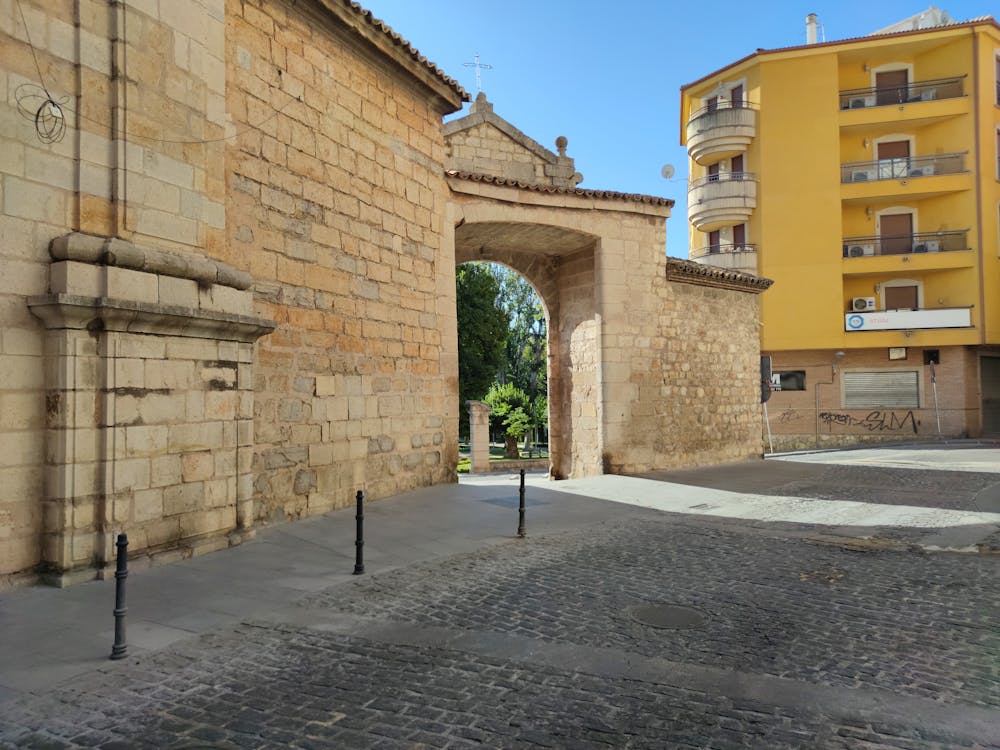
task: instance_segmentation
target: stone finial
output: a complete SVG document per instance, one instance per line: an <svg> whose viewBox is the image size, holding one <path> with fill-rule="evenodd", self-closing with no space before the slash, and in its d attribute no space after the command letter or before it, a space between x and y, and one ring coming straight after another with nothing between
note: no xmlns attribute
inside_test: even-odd
<svg viewBox="0 0 1000 750"><path fill-rule="evenodd" d="M560 135L556 139L555 143L559 157L566 157L566 149L568 144L568 140L565 136Z"/></svg>
<svg viewBox="0 0 1000 750"><path fill-rule="evenodd" d="M470 114L479 113L493 112L493 105L488 100L484 92L480 91L476 96L474 101L470 108Z"/></svg>

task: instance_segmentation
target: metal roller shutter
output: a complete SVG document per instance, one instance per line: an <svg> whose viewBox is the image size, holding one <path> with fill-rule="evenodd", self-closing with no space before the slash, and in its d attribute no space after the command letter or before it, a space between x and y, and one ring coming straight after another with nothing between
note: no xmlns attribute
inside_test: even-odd
<svg viewBox="0 0 1000 750"><path fill-rule="evenodd" d="M843 372L844 394L844 408L919 408L919 371L892 371L888 372Z"/></svg>

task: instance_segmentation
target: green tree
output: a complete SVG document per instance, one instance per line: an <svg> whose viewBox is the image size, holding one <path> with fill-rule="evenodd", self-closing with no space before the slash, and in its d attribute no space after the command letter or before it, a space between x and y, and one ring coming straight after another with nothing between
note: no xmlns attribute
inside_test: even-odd
<svg viewBox="0 0 1000 750"><path fill-rule="evenodd" d="M485 264L463 264L456 269L456 279L460 416L460 434L468 435L468 410L465 401L482 399L504 366L506 354L506 342L510 327L510 316L499 304L500 284Z"/></svg>
<svg viewBox="0 0 1000 750"><path fill-rule="evenodd" d="M506 357L501 382L512 382L527 393L533 399L546 392L546 347L544 310L540 299L532 286L522 276L499 264L493 264L490 269L500 286L500 303L510 316L510 328L506 344Z"/></svg>
<svg viewBox="0 0 1000 750"><path fill-rule="evenodd" d="M513 383L502 383L494 383L483 400L491 407L490 419L494 426L504 432L505 450L505 458L520 459L518 442L533 425L537 417L537 411L527 394Z"/></svg>

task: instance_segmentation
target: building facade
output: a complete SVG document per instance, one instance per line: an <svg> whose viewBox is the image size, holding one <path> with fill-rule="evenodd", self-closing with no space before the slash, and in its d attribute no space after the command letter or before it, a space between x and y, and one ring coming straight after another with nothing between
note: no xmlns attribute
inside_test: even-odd
<svg viewBox="0 0 1000 750"><path fill-rule="evenodd" d="M758 295L769 282L744 274L664 257L666 223L673 200L583 188L562 139L554 154L490 113L485 100L465 121L446 129L441 120L470 98L463 89L382 22L350 0L67 0L0 3L0 538L0 586L44 578L59 585L106 574L113 565L116 533L127 532L133 563L167 561L239 544L261 525L307 517L350 504L359 488L372 500L457 479L459 425L455 263L491 258L518 268L541 292L548 310L552 475L570 477L718 462L760 455L761 435L756 383Z"/></svg>
<svg viewBox="0 0 1000 750"><path fill-rule="evenodd" d="M690 257L700 263L758 273L776 281L762 302L761 348L773 358L773 394L768 405L774 450L920 437L997 435L1000 431L1000 29L991 17L957 24L935 8L870 36L815 44L815 16L806 20L813 44L757 52L682 87L681 140L690 155L691 179L688 193Z"/></svg>

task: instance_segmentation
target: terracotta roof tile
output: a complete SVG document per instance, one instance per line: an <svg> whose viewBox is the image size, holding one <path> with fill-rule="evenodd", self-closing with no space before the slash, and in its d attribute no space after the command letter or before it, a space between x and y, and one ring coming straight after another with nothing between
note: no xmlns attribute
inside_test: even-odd
<svg viewBox="0 0 1000 750"><path fill-rule="evenodd" d="M446 170L446 176L454 178L540 192L555 194L573 195L586 198L616 200L643 203L650 205L673 207L676 202L672 199L640 194L601 190L586 189L527 183L512 179L482 174L450 170Z"/></svg>
<svg viewBox="0 0 1000 750"><path fill-rule="evenodd" d="M382 33L414 60L425 67L440 80L451 88L461 97L462 101L471 101L470 95L458 82L446 74L434 63L421 54L411 43L396 32L385 22L373 16L371 12L352 0L341 0L345 6L360 16L371 26Z"/></svg>
<svg viewBox="0 0 1000 750"><path fill-rule="evenodd" d="M754 293L763 292L773 284L773 280L743 272L730 270L682 259L668 257L666 265L666 276L668 280L686 283L723 288Z"/></svg>
<svg viewBox="0 0 1000 750"><path fill-rule="evenodd" d="M875 40L924 34L965 27L971 27L984 24L991 24L999 28L1000 26L992 15L985 15L965 21L926 28L885 33L878 33L821 42L768 49L760 48L741 58L680 87L682 91L700 84L716 75L758 56L786 52L822 48L844 44L857 43Z"/></svg>

